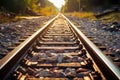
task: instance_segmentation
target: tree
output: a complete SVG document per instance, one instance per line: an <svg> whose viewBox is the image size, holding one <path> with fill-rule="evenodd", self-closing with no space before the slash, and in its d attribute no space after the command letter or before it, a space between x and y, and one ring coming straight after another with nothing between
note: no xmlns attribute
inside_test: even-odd
<svg viewBox="0 0 120 80"><path fill-rule="evenodd" d="M34 12L39 14L40 13L40 9L42 9L49 6L52 11L54 10L55 12L57 10L54 5L47 0L0 0L0 10L11 12L18 14L21 13L19 14L23 14L29 11L31 12L29 13L34 13Z"/></svg>
<svg viewBox="0 0 120 80"><path fill-rule="evenodd" d="M41 3L44 3L42 4L42 8L40 8L40 14L43 15L48 15L55 14L59 11L58 10L53 4L54 3L52 3L47 0L43 0L45 1ZM44 4L44 5L43 6L43 4Z"/></svg>
<svg viewBox="0 0 120 80"><path fill-rule="evenodd" d="M72 12L79 11L79 0L65 0L65 4L66 2L65 6L62 7L62 11L67 12Z"/></svg>
<svg viewBox="0 0 120 80"><path fill-rule="evenodd" d="M69 12L80 11L82 8L82 11L97 11L97 8L99 12L99 9L105 10L104 9L112 7L116 5L120 5L120 0L65 0L66 3L65 6L63 6L61 11L64 12Z"/></svg>
<svg viewBox="0 0 120 80"><path fill-rule="evenodd" d="M26 11L25 10L27 5L26 0L1 0L0 3L1 3L0 7L3 8L4 6L4 10L5 9L12 12L17 13Z"/></svg>

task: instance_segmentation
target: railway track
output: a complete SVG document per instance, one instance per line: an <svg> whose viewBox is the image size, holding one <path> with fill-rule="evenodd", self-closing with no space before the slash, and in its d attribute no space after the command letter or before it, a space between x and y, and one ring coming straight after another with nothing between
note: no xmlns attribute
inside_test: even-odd
<svg viewBox="0 0 120 80"><path fill-rule="evenodd" d="M27 39L13 50L6 56L0 61L0 79L13 80L119 80L120 78L120 74L119 70L108 58L104 56L100 50L81 32L80 32L64 15L60 14L51 20L44 26Z"/></svg>

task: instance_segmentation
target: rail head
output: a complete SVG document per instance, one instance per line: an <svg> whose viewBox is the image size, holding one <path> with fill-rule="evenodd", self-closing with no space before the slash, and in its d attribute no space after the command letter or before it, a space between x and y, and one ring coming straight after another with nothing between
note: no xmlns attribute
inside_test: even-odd
<svg viewBox="0 0 120 80"><path fill-rule="evenodd" d="M43 32L46 28L47 27L60 15L58 13L58 15L49 21L47 21L49 22L45 25L31 36L28 38L13 50L7 54L4 58L0 60L0 78L4 79L5 76L6 78L6 76L13 66L15 64L19 61L19 59L15 57L20 57L24 55L23 53L25 53L26 49L27 51L39 35L41 32L42 34L42 30Z"/></svg>
<svg viewBox="0 0 120 80"><path fill-rule="evenodd" d="M94 44L92 44L94 43L90 41L77 27L66 17L62 14L62 15L69 23L77 33L80 38L87 47L85 48L89 47L87 48L91 49L91 52L95 54L92 54L96 56L96 59L94 60L101 61L99 62L103 64L101 65L102 64L98 64L101 68L101 69L105 68L104 71L109 73L111 74L105 74L106 76L111 78L112 79L116 80L120 80L120 71L116 65L114 65L114 63L104 55L100 49Z"/></svg>

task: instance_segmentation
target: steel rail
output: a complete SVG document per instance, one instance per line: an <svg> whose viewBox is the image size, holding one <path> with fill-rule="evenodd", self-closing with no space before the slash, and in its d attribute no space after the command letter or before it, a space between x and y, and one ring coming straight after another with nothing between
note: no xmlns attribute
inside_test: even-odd
<svg viewBox="0 0 120 80"><path fill-rule="evenodd" d="M118 68L119 67L117 67L101 52L101 50L96 47L82 32L73 24L72 24L70 20L63 15L62 15L68 22L75 31L80 39L81 39L82 43L84 44L86 49L90 51L88 52L93 54L89 54L91 55L93 59L96 63L102 71L107 78L107 79L112 80L120 80L120 72ZM27 53L26 52L33 44L43 31L60 15L59 13L56 17L51 20L44 26L39 30L32 35L32 36L28 38L22 43L7 55L1 60L0 61L0 79L5 79L6 75L8 75L11 70L14 66L13 64L18 64L20 60L19 57L21 57L26 54L23 53ZM97 64L98 63L99 61L99 64Z"/></svg>
<svg viewBox="0 0 120 80"><path fill-rule="evenodd" d="M89 54L94 57L91 57L95 59L92 59L96 61L95 62L97 61L97 63L96 63L102 71L103 73L107 78L107 79L112 80L120 80L120 71L116 65L114 65L114 63L104 55L100 49L84 35L72 22L71 24L71 21L62 14L62 15L69 23L77 33L83 43L87 49L88 50L92 53L95 53L93 54Z"/></svg>
<svg viewBox="0 0 120 80"><path fill-rule="evenodd" d="M31 36L28 38L13 50L6 55L1 61L0 59L0 79L4 79L8 74L8 73L14 65L12 64L15 64L19 62L19 58L23 56L24 54L22 53L25 53L35 41L39 36L46 28L47 27L58 17L58 15L52 19L49 21L47 21L49 22L45 25Z"/></svg>

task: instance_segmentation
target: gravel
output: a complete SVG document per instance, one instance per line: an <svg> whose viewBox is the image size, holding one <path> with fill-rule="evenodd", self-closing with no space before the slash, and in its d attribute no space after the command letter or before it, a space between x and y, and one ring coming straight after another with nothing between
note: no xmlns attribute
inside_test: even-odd
<svg viewBox="0 0 120 80"><path fill-rule="evenodd" d="M120 53L120 22L106 23L107 24L100 22L102 21L96 20L97 21L92 21L88 19L82 19L77 17L67 16L68 18L76 23L77 23L78 28L81 30L82 30L87 33L88 36L91 36L95 38L93 39L101 44L101 45L106 46L107 49L106 52L113 53ZM51 17L44 17L32 19L28 19L16 22L15 22L0 24L0 58L2 58L9 52L8 49L9 47L14 46L15 46L15 43L18 42L19 39L24 38L24 36L26 36L32 34L34 30L38 28L38 26L42 26L47 21L53 17L53 16Z"/></svg>
<svg viewBox="0 0 120 80"><path fill-rule="evenodd" d="M78 28L83 31L87 33L88 36L92 36L94 39L96 41L100 43L100 45L106 46L107 49L106 52L111 53L118 53L116 54L120 53L120 22L106 23L107 24L103 23L101 23L103 22L98 20L94 21L93 21L89 19L82 19L77 17L67 16L70 20L72 20L75 24L76 26L76 22L78 27Z"/></svg>
<svg viewBox="0 0 120 80"><path fill-rule="evenodd" d="M35 29L37 29L43 26L45 23L46 22L52 18L54 17L52 16L50 17L44 17L29 19L25 19L17 22L13 22L9 23L0 24L0 58L2 58L9 52L8 49L10 47L15 46L15 43L19 41L17 40L24 38L24 37L33 33Z"/></svg>

